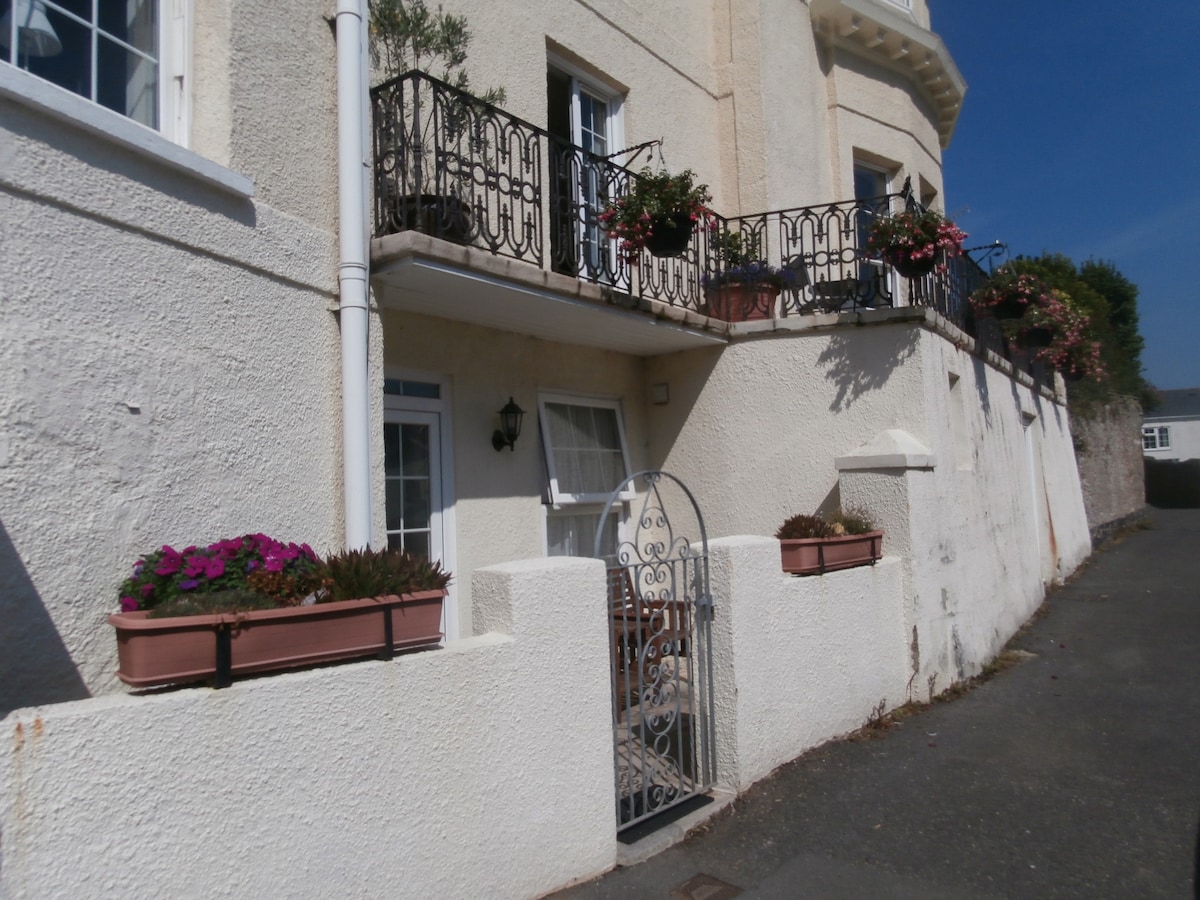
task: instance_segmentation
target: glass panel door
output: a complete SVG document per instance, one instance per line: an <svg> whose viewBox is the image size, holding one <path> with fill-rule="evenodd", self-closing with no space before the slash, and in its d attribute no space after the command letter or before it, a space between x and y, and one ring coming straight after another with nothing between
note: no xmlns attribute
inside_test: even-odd
<svg viewBox="0 0 1200 900"><path fill-rule="evenodd" d="M386 530L389 547L403 549L421 557L443 560L442 503L439 434L439 413L389 411L384 425Z"/></svg>

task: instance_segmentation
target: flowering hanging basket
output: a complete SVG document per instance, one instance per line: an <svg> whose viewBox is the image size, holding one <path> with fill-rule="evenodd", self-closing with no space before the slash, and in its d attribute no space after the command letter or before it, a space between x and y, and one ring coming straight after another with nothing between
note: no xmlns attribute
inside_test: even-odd
<svg viewBox="0 0 1200 900"><path fill-rule="evenodd" d="M686 251L697 223L710 221L712 217L707 207L712 198L705 184L695 184L695 174L688 169L675 176L663 171L656 173L647 167L630 179L627 193L611 202L598 217L599 224L617 244L619 253L629 263L636 264L643 249L658 257L679 256Z"/></svg>
<svg viewBox="0 0 1200 900"><path fill-rule="evenodd" d="M937 255L915 258L901 251L891 250L884 253L885 261L894 267L901 276L908 278L917 278L926 276L934 270L937 260Z"/></svg>
<svg viewBox="0 0 1200 900"><path fill-rule="evenodd" d="M669 216L651 217L650 233L645 237L645 249L653 256L663 258L680 256L686 251L691 241L694 225L690 212L679 212Z"/></svg>
<svg viewBox="0 0 1200 900"><path fill-rule="evenodd" d="M941 258L960 255L966 234L956 227L953 222L933 210L909 209L889 216L879 215L871 221L868 236L868 250L881 256L903 276L910 278L921 277L933 271Z"/></svg>

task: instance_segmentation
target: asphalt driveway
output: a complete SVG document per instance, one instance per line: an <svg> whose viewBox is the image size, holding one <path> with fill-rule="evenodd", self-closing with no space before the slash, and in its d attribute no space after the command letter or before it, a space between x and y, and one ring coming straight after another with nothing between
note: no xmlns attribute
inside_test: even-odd
<svg viewBox="0 0 1200 900"><path fill-rule="evenodd" d="M879 738L827 745L784 767L683 843L647 861L562 893L563 898L957 898L1193 898L1200 814L1200 510L1150 510L1154 528L1134 533L1098 552L1074 581L1051 594L1040 617L1012 643L1019 662L953 702L940 703L902 721Z"/></svg>

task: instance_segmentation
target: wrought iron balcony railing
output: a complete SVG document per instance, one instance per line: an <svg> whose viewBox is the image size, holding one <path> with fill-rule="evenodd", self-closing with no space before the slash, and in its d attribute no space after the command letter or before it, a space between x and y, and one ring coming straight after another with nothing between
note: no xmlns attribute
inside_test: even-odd
<svg viewBox="0 0 1200 900"><path fill-rule="evenodd" d="M907 193L726 218L715 214L711 228L696 228L686 251L678 257L659 258L643 252L635 265L625 260L598 221L609 201L626 193L637 174L420 72L411 72L373 88L375 235L414 230L598 284L629 295L728 319L797 315L914 305L932 307L995 352L1008 357L1006 343L993 322L977 327L967 297L988 275L968 256L952 258L926 277L906 278L865 248L870 219L916 203ZM774 298L753 292L734 298L721 284L731 234L758 261L782 273L783 289Z"/></svg>

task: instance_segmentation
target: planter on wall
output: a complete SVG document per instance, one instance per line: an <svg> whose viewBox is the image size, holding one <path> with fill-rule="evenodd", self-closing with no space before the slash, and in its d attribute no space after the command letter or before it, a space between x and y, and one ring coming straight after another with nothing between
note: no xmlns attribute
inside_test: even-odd
<svg viewBox="0 0 1200 900"><path fill-rule="evenodd" d="M706 289L707 315L729 322L768 319L774 317L775 301L781 290L772 286L760 284L730 283Z"/></svg>
<svg viewBox="0 0 1200 900"><path fill-rule="evenodd" d="M873 563L882 557L882 531L878 530L859 535L848 535L830 538L780 539L783 572L800 575L817 574Z"/></svg>
<svg viewBox="0 0 1200 900"><path fill-rule="evenodd" d="M472 220L470 208L457 197L432 194L390 196L384 204L384 218L380 233L391 234L409 230L416 230L437 238L460 244L468 244L471 238Z"/></svg>
<svg viewBox="0 0 1200 900"><path fill-rule="evenodd" d="M111 615L109 621L117 631L119 666L117 676L125 683L137 688L214 679L218 687L227 685L234 676L370 656L389 657L396 651L435 645L442 640L441 620L445 589L288 608L181 617L150 618L145 610Z"/></svg>

